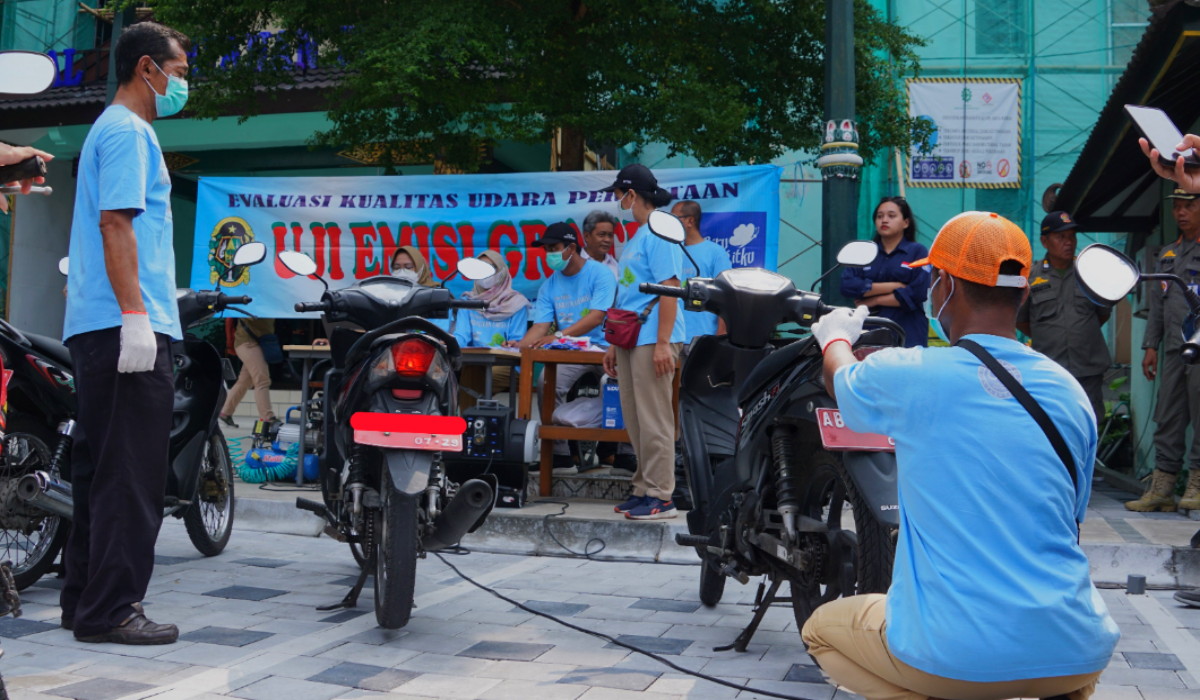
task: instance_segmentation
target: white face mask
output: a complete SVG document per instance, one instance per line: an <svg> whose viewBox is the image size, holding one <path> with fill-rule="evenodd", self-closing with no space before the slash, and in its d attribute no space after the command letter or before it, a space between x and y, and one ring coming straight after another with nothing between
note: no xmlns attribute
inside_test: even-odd
<svg viewBox="0 0 1200 700"><path fill-rule="evenodd" d="M626 191L624 195L616 201L616 214L617 218L622 219L624 214L628 213L629 210L624 208L623 205L625 198L631 194L631 191Z"/></svg>
<svg viewBox="0 0 1200 700"><path fill-rule="evenodd" d="M479 280L478 283L482 289L488 290L493 288L501 282L502 277L501 273L498 271L490 276Z"/></svg>

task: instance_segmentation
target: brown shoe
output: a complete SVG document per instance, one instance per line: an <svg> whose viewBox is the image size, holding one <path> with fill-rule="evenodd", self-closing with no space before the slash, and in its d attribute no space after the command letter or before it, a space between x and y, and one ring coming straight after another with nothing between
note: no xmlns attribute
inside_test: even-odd
<svg viewBox="0 0 1200 700"><path fill-rule="evenodd" d="M76 635L76 641L88 643L113 643L131 645L150 645L169 644L177 641L179 634L177 626L173 624L160 624L152 622L145 616L143 608L138 602L133 605L135 612L118 626L105 633L83 636Z"/></svg>

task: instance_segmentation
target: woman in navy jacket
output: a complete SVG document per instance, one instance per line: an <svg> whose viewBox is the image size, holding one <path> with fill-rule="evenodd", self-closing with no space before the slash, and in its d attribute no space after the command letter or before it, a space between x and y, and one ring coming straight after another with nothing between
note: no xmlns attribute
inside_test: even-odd
<svg viewBox="0 0 1200 700"><path fill-rule="evenodd" d="M909 205L903 197L884 197L874 211L875 234L874 240L879 250L876 258L869 266L843 269L840 288L843 295L855 299L856 305L868 307L872 315L888 318L898 323L905 330L907 347L926 346L928 341L928 322L923 306L929 291L930 275L924 268L908 268L903 264L925 258L928 252L926 247L915 241L915 220Z"/></svg>

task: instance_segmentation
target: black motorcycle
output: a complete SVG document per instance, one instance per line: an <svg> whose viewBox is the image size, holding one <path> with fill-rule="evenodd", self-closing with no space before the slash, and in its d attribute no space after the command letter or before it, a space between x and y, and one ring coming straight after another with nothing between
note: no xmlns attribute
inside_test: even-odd
<svg viewBox="0 0 1200 700"><path fill-rule="evenodd" d="M13 575L19 589L24 589L45 574L64 544L73 509L70 481L70 459L75 427L76 404L70 352L59 340L20 331L0 320L0 360L13 372L7 384L8 406L0 467L0 559L12 560ZM227 546L232 530L235 503L232 459L216 418L227 394L226 382L235 379L229 362L207 341L189 337L173 345L175 393L164 514L182 519L193 545L205 556L217 555ZM236 304L249 304L248 296L229 296L217 291L180 289L176 295L181 325L186 329ZM266 258L266 245L250 242L237 250L234 263L239 266L256 264Z"/></svg>
<svg viewBox="0 0 1200 700"><path fill-rule="evenodd" d="M895 448L885 436L860 434L847 429L822 380L822 352L812 336L781 344L773 340L778 324L792 322L806 328L830 310L817 293L798 291L790 279L761 268L734 268L711 279L691 278L684 288L642 284L643 292L684 299L685 310L713 312L725 320L727 336L700 336L690 349L682 373L679 410L683 458L694 504L687 516L689 534L676 535L677 544L695 547L702 560L699 597L709 607L721 601L727 576L746 584L753 576L766 576L756 595L755 616L730 648L744 651L768 607L775 602L790 602L799 627L824 602L860 592L885 592L890 584L898 520ZM881 327L866 333L854 348L860 357L880 347L903 346L903 331L891 320L869 317L866 325ZM666 212L653 212L649 224L651 232L673 242L683 241L682 226ZM875 258L876 246L866 241L849 244L837 257L843 265L865 265ZM776 595L783 582L790 583L790 598Z"/></svg>
<svg viewBox="0 0 1200 700"><path fill-rule="evenodd" d="M416 561L426 553L455 546L464 535L480 526L493 506L497 484L490 474L458 484L448 479L441 454L461 451L466 424L457 414L458 383L456 377L462 361L457 340L425 318L445 318L451 308L485 308L484 301L455 300L448 289L423 287L410 278L381 276L338 290L325 289L321 301L296 303L297 312L321 311L326 322L335 325L330 335L331 367L324 376L324 388L311 413L320 415L320 482L323 504L298 497L296 507L316 513L328 521L327 534L349 545L362 570L356 584L341 602L320 609L353 608L368 576L374 574L375 613L379 625L393 630L409 622L413 604ZM312 276L317 267L306 254L289 251L279 254L280 261L296 275ZM461 262L458 271L470 280L492 275L492 266L473 258Z"/></svg>
<svg viewBox="0 0 1200 700"><path fill-rule="evenodd" d="M1180 348L1180 358L1186 364L1200 363L1200 298L1179 275L1167 273L1143 273L1134 261L1111 247L1101 244L1093 244L1084 248L1077 257L1075 263L1077 282L1089 298L1098 305L1110 306L1120 301L1142 282L1157 281L1177 285L1181 290L1189 306L1189 313L1181 328L1183 342ZM1200 530L1191 537L1190 547L1200 548Z"/></svg>

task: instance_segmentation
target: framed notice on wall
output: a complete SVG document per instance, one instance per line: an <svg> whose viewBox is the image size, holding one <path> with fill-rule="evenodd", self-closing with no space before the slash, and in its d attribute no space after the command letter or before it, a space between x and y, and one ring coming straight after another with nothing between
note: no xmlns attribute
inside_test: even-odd
<svg viewBox="0 0 1200 700"><path fill-rule="evenodd" d="M907 81L910 116L928 121L932 129L929 144L933 148L921 153L918 143L912 146L908 158L907 179L910 186L927 187L1018 188L1021 182L1021 81L1017 79L984 79L955 78L951 79L911 79Z"/></svg>

